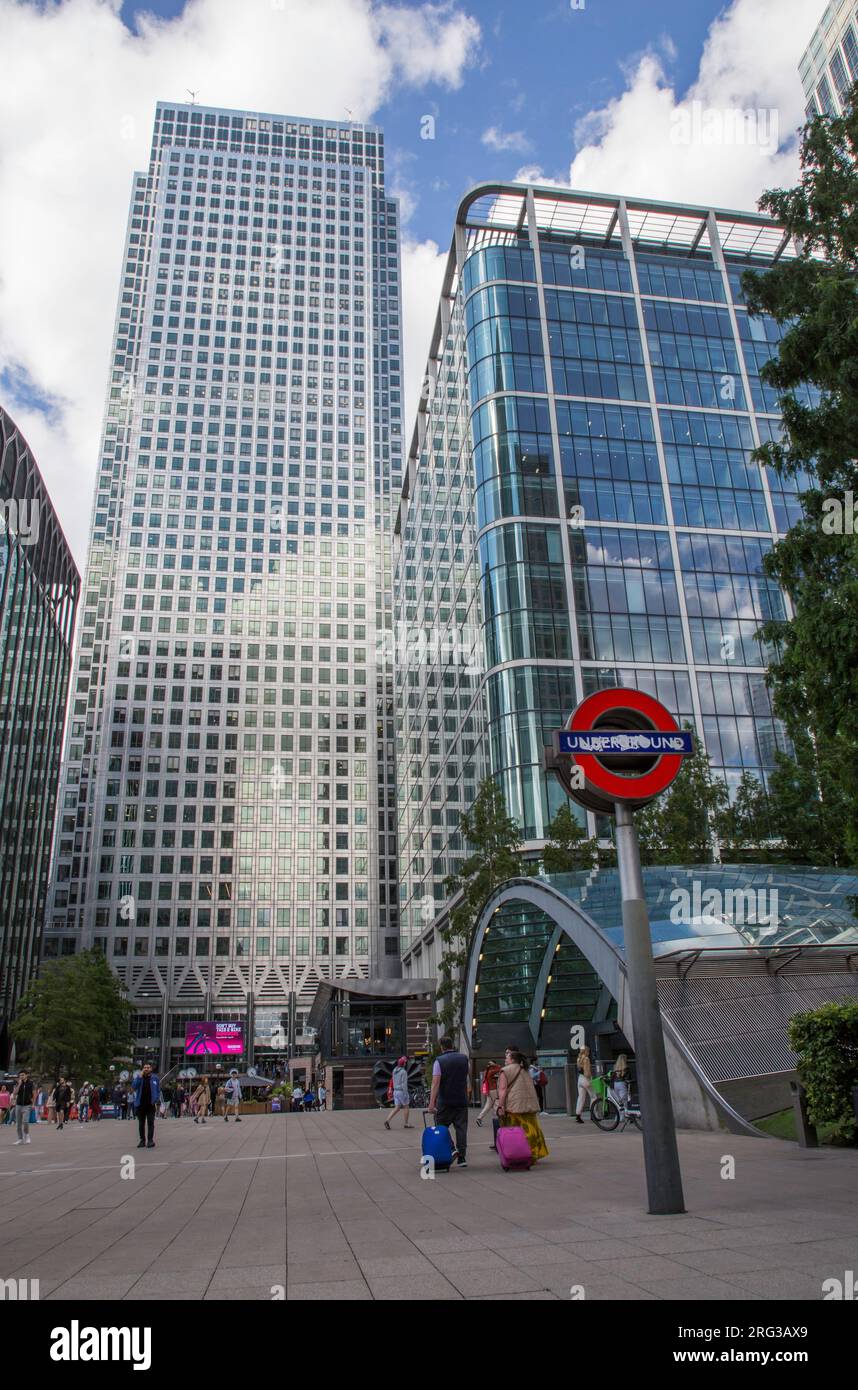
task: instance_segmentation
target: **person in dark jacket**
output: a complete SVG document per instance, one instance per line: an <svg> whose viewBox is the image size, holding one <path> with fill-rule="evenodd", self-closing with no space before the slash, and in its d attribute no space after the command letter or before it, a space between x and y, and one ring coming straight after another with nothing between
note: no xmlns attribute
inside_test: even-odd
<svg viewBox="0 0 858 1390"><path fill-rule="evenodd" d="M62 1129L70 1111L73 1100L73 1089L64 1077L60 1077L54 1090L56 1125L58 1131Z"/></svg>
<svg viewBox="0 0 858 1390"><path fill-rule="evenodd" d="M160 1099L159 1079L153 1072L151 1065L147 1063L143 1067L142 1072L133 1078L134 1109L138 1120L139 1142L137 1148L155 1148L154 1137L155 1115ZM146 1136L148 1130L148 1143Z"/></svg>
<svg viewBox="0 0 858 1390"><path fill-rule="evenodd" d="M467 1057L455 1049L452 1038L447 1035L440 1040L442 1052L433 1065L431 1094L428 1110L435 1113L437 1125L453 1126L456 1137L453 1158L459 1167L467 1167L466 1151L467 1147L468 1108L471 1094L470 1065Z"/></svg>
<svg viewBox="0 0 858 1390"><path fill-rule="evenodd" d="M31 1110L35 1103L36 1087L27 1070L22 1070L19 1074L15 1095L15 1114L17 1126L17 1137L14 1144L30 1143L29 1126Z"/></svg>

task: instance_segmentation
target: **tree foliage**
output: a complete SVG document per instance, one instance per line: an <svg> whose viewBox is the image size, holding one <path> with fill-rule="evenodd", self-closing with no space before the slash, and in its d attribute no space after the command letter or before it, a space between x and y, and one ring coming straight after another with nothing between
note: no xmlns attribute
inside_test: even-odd
<svg viewBox="0 0 858 1390"><path fill-rule="evenodd" d="M768 856L767 842L771 837L771 816L769 799L759 778L748 769L744 769L734 797L731 803L723 807L717 819L717 828L723 861L736 862Z"/></svg>
<svg viewBox="0 0 858 1390"><path fill-rule="evenodd" d="M776 754L776 766L769 778L770 816L773 832L781 843L783 856L790 861L817 865L842 867L857 862L854 836L854 806L843 775L842 760L848 755L849 744L843 740L812 739L805 731L795 737L795 759L782 753Z"/></svg>
<svg viewBox="0 0 858 1390"><path fill-rule="evenodd" d="M442 954L439 968L438 1003L434 1021L451 1028L460 1024L464 973L478 917L485 903L495 888L508 879L533 871L523 863L519 829L514 819L508 815L502 790L494 780L487 778L480 785L471 808L460 818L460 832L470 852L457 872L446 879L445 888L449 897L462 894L445 927L441 928Z"/></svg>
<svg viewBox="0 0 858 1390"><path fill-rule="evenodd" d="M547 828L546 842L542 854L543 871L547 874L560 874L593 869L599 862L598 841L594 838L588 838L586 832L573 813L567 802L560 807Z"/></svg>
<svg viewBox="0 0 858 1390"><path fill-rule="evenodd" d="M852 1088L858 1086L858 1002L850 1001L843 1003L828 1002L813 1011L794 1015L788 1023L788 1041L798 1059L798 1074L807 1091L808 1115L814 1125L831 1125L831 1138L842 1143L854 1143L858 1138L858 1127L852 1102Z"/></svg>
<svg viewBox="0 0 858 1390"><path fill-rule="evenodd" d="M858 118L856 86L841 118L816 117L804 128L800 183L793 189L768 190L759 205L799 241L800 253L763 273L746 273L743 281L750 314L769 313L784 330L776 356L761 369L762 379L777 391L785 429L783 439L767 443L754 454L759 461L802 483L801 516L765 559L765 569L790 596L795 617L769 620L761 630L765 639L777 644L781 657L768 674L775 707L796 742L808 728L819 743L838 750L832 769L847 819L844 836L854 860L858 844L858 538L853 503L858 497ZM825 791L817 785L814 801Z"/></svg>
<svg viewBox="0 0 858 1390"><path fill-rule="evenodd" d="M120 984L100 951L86 950L73 956L45 963L40 974L22 998L10 1032L22 1046L32 1070L55 1076L64 1073L80 1081L105 1072L114 1057L129 1052L132 1046L129 1029L130 1005L122 995Z"/></svg>
<svg viewBox="0 0 858 1390"><path fill-rule="evenodd" d="M635 817L643 864L695 864L712 862L715 857L715 839L719 819L728 805L728 795L725 783L713 774L709 757L701 742L696 739L694 755L683 758L681 770L669 790L638 812Z"/></svg>

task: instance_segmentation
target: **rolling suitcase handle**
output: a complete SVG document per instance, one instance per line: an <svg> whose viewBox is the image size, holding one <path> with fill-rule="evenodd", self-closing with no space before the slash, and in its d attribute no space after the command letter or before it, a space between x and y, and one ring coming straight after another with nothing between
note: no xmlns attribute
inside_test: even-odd
<svg viewBox="0 0 858 1390"><path fill-rule="evenodd" d="M436 1116L434 1111L423 1110L422 1113L424 1129L437 1127L434 1125L428 1125L426 1120L426 1116L429 1115Z"/></svg>

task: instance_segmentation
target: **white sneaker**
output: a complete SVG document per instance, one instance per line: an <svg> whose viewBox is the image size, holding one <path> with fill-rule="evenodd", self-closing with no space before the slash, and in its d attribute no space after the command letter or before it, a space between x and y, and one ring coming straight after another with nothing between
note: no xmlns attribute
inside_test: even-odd
<svg viewBox="0 0 858 1390"><path fill-rule="evenodd" d="M29 1136L26 1136L24 1141L26 1144L30 1144L31 1140Z"/></svg>
<svg viewBox="0 0 858 1390"><path fill-rule="evenodd" d="M14 1142L16 1146L22 1144L23 1140L21 1139L16 1139Z"/></svg>

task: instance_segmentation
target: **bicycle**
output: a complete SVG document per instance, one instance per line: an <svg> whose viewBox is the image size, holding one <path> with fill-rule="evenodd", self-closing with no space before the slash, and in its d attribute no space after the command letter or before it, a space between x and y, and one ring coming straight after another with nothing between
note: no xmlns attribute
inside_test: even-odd
<svg viewBox="0 0 858 1390"><path fill-rule="evenodd" d="M430 1092L423 1086L409 1090L409 1095L410 1107L417 1109L425 1109L428 1105Z"/></svg>
<svg viewBox="0 0 858 1390"><path fill-rule="evenodd" d="M594 1078L594 1090L597 1092L590 1104L590 1116L593 1123L606 1132L613 1132L619 1125L621 1133L629 1124L642 1132L642 1118L639 1105L631 1100L628 1093L625 1099L618 1099L613 1089L601 1078Z"/></svg>

